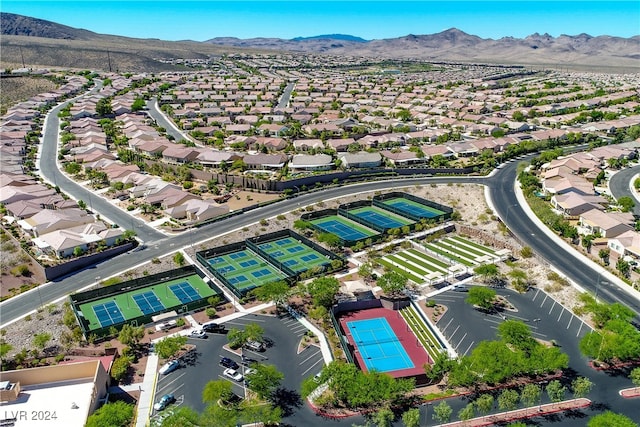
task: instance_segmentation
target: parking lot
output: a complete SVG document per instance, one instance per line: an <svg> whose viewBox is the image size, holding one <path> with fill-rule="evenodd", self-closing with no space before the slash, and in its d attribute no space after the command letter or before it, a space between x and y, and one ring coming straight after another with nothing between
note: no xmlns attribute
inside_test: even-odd
<svg viewBox="0 0 640 427"><path fill-rule="evenodd" d="M311 346L298 353L298 344L307 330L302 324L289 316L278 318L252 314L224 323L227 329L242 329L249 324L254 323L263 327L266 346L265 351L260 352L244 349L243 353L245 357L262 363L275 365L277 369L285 375L277 395L278 404L283 408L287 423L293 425L304 425L314 414L301 399L299 393L300 384L304 378L314 375L322 369L324 362L319 347ZM244 383L223 375L224 367L219 364L221 357L226 357L234 361L240 366L238 370L241 374L245 368L239 355L222 347L228 342L225 334L207 333L207 339L189 338L188 342L197 346L196 351L182 361L178 369L166 375L159 375L154 399L156 403L166 393L172 393L176 399L175 405L186 405L201 413L206 406L202 401L202 391L208 382L214 380L230 381L233 385L233 392L239 396L245 397Z"/></svg>
<svg viewBox="0 0 640 427"><path fill-rule="evenodd" d="M482 340L497 340L497 327L506 320L519 320L529 325L534 338L548 341L553 340L559 345L578 349L578 341L591 330L589 326L543 291L539 289L532 289L523 295L512 290L504 289L498 289L497 294L505 297L515 307L516 311L504 310L492 313L486 313L475 309L465 302L468 293L464 292L447 291L432 298L438 303L447 306L448 310L438 322L437 326L453 348L460 356L467 355Z"/></svg>

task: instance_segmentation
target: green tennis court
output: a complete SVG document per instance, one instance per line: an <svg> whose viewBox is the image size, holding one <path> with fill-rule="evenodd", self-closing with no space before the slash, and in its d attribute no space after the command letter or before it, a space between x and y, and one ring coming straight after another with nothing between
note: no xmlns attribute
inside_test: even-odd
<svg viewBox="0 0 640 427"><path fill-rule="evenodd" d="M331 263L330 259L314 249L303 243L290 237L280 239L260 244L258 248L284 266L288 267L296 273L302 272L314 267L327 265Z"/></svg>
<svg viewBox="0 0 640 427"><path fill-rule="evenodd" d="M208 264L219 273L224 279L227 285L232 287L243 294L264 284L286 279L286 275L267 262L257 254L249 249L246 249L217 256L213 258L207 259Z"/></svg>
<svg viewBox="0 0 640 427"><path fill-rule="evenodd" d="M414 223L414 221L389 212L373 206L368 206L360 208L354 209L347 211L351 214L367 222L372 223L386 229L400 228Z"/></svg>
<svg viewBox="0 0 640 427"><path fill-rule="evenodd" d="M394 198L392 199L384 200L383 203L392 207L401 212L406 212L413 215L428 219L437 217L446 214L442 211L413 201L405 198Z"/></svg>
<svg viewBox="0 0 640 427"><path fill-rule="evenodd" d="M205 299L215 294L215 291L208 286L199 275L194 274L165 282L160 282L141 288L136 289L132 291L124 292L82 304L78 307L82 314L89 323L89 331L123 323L141 316L148 316L180 307L189 302L201 299Z"/></svg>
<svg viewBox="0 0 640 427"><path fill-rule="evenodd" d="M377 235L378 233L358 224L357 223L337 215L328 216L313 220L310 222L323 232L336 234L340 238L345 241L356 241Z"/></svg>

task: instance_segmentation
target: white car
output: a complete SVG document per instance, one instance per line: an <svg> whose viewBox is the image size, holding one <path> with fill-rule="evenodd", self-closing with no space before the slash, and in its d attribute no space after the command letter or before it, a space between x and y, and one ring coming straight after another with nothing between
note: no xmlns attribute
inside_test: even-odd
<svg viewBox="0 0 640 427"><path fill-rule="evenodd" d="M226 368L223 372L224 375L240 383L243 379L243 375L234 369L230 368Z"/></svg>
<svg viewBox="0 0 640 427"><path fill-rule="evenodd" d="M165 364L160 368L159 372L161 375L165 375L173 371L178 368L179 364L178 360L174 360Z"/></svg>
<svg viewBox="0 0 640 427"><path fill-rule="evenodd" d="M188 335L189 338L193 338L206 339L207 337L207 335L204 330L200 329L199 330L195 330L191 331Z"/></svg>

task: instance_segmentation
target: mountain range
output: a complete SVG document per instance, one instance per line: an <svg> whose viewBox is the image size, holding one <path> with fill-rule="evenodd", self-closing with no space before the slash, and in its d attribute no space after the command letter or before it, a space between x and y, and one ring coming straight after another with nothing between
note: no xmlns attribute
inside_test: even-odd
<svg viewBox="0 0 640 427"><path fill-rule="evenodd" d="M496 63L508 65L533 65L598 71L613 68L629 72L640 72L640 36L625 38L609 36L592 37L586 34L553 36L535 33L524 38L505 37L498 39L486 39L452 28L435 34L423 35L412 34L395 38L367 40L352 35L332 34L290 39L270 38L239 39L234 37L215 37L204 42L188 41L171 42L154 39L138 39L119 36L99 34L86 30L69 27L48 21L9 13L0 13L2 62L18 62L27 56L32 64L100 68L101 54L107 51L112 55L121 55L131 71L152 71L167 69L167 65L158 63L154 58L163 57L205 58L214 53L274 51L397 59L412 59L438 62ZM83 66L82 52L95 59ZM70 52L62 52L66 47ZM20 48L19 57L16 47Z"/></svg>

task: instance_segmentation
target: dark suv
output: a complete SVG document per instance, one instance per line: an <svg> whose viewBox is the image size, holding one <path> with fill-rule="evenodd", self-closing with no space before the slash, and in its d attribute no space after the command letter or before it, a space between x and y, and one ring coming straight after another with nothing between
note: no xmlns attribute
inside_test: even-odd
<svg viewBox="0 0 640 427"><path fill-rule="evenodd" d="M233 360L226 357L222 357L220 360L220 365L221 365L226 368L237 369L239 368L239 365L234 361Z"/></svg>
<svg viewBox="0 0 640 427"><path fill-rule="evenodd" d="M225 327L226 326L215 323L208 323L210 324L205 324L201 327L205 332L216 333L222 333L226 332Z"/></svg>

